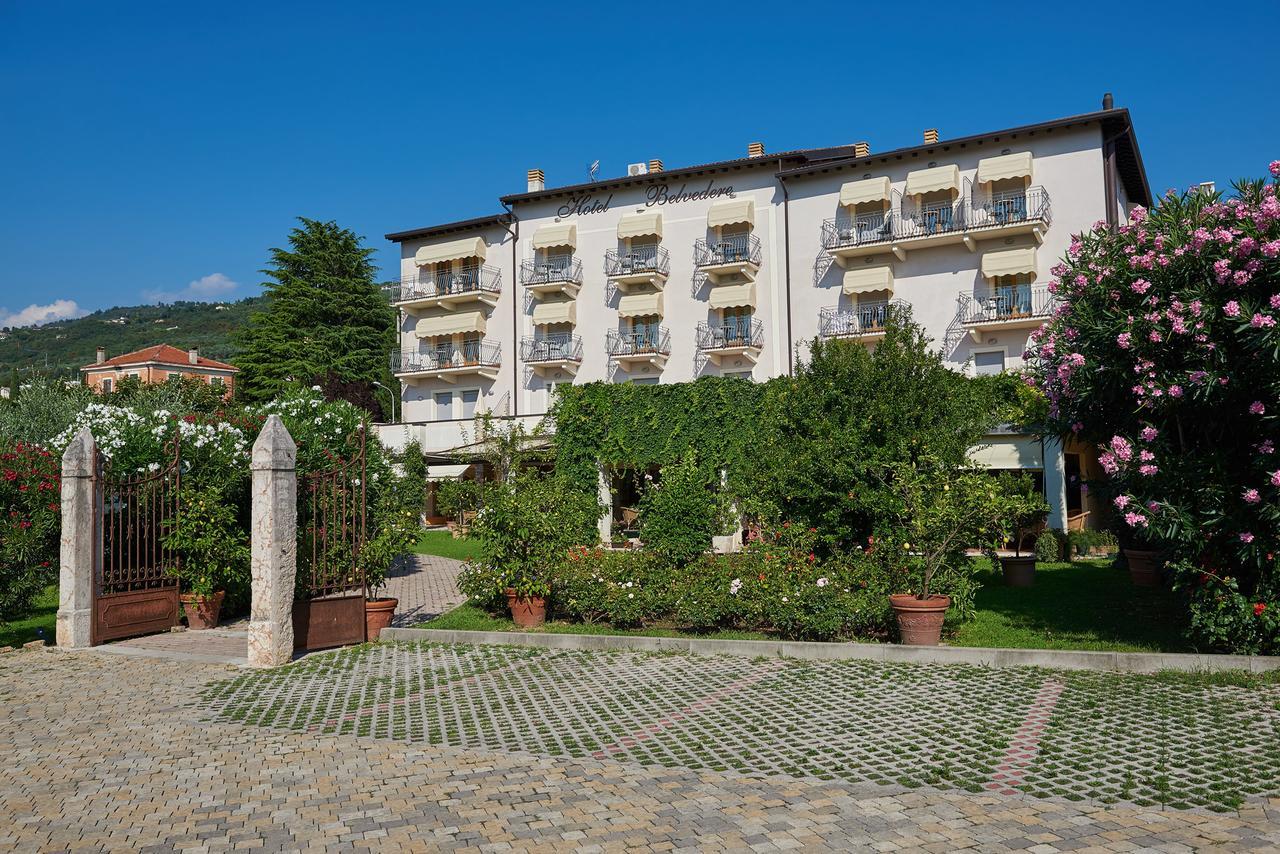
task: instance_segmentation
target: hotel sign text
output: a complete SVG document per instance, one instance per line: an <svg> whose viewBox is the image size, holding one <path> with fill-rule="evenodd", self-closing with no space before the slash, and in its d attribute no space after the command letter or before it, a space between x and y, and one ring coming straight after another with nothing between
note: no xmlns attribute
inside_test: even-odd
<svg viewBox="0 0 1280 854"><path fill-rule="evenodd" d="M688 184L681 184L678 190L672 190L669 184L658 184L650 186L646 191L646 207L651 207L685 202L709 200L720 197L735 197L733 185L716 187L713 181L709 180L704 187L690 189ZM587 193L583 193L572 197L557 210L557 217L603 213L609 211L613 200L613 193L603 198Z"/></svg>

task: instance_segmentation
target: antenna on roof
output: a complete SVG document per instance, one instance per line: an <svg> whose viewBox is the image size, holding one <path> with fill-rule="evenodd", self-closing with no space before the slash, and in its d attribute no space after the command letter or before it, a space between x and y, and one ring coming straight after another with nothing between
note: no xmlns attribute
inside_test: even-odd
<svg viewBox="0 0 1280 854"><path fill-rule="evenodd" d="M590 164L589 171L590 182L596 182L596 173L598 172L600 165L600 161L597 159Z"/></svg>

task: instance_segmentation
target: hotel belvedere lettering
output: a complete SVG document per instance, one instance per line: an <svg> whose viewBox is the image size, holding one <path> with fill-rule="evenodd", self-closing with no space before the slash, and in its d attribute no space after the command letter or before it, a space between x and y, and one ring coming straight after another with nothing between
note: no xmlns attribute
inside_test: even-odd
<svg viewBox="0 0 1280 854"><path fill-rule="evenodd" d="M668 184L658 184L650 186L646 192L646 207L712 199L720 197L735 197L734 188L730 185L716 187L713 181L708 180L705 187L690 190L688 184L682 184L679 189L673 192ZM588 193L572 196L572 198L558 209L557 217L565 217L575 215L586 215L607 212L613 200L613 193L601 199Z"/></svg>

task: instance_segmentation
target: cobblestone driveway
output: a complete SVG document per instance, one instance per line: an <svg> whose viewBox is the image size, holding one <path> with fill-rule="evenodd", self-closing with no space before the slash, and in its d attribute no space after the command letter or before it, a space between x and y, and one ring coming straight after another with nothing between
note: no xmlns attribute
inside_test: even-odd
<svg viewBox="0 0 1280 854"><path fill-rule="evenodd" d="M1022 764L1013 753L1057 737L1054 711L1093 690L1068 680L1055 701L1043 676L1023 672L947 675L943 691L913 715L936 711L938 724L917 723L908 738L891 728L907 714L908 698L926 698L921 677L899 671L862 682L861 696L833 690L829 665L623 654L597 656L512 649L381 645L309 660L286 670L244 676L223 666L86 653L21 653L0 658L0 849L22 850L433 849L650 850L693 849L932 850L1242 850L1280 847L1280 803L1251 794L1238 810L1222 813L1013 796L944 788L1004 773L1003 786L1043 773L1043 763ZM1234 733L1238 719L1274 741L1276 694L1217 689L1156 726L1168 750L1197 712ZM921 787L855 781L840 768L896 768ZM1095 694L1102 714L1084 730L1062 727L1062 737L1117 734L1127 722L1106 717L1111 704ZM807 743L829 735L839 737L840 762L805 754ZM960 753L947 777L917 738ZM1146 681L1138 696L1188 690ZM747 750L728 749L723 739L736 726ZM1257 759L1230 777L1272 772ZM712 770L735 755L748 766L740 771ZM1230 765L1255 750L1248 744L1219 764ZM784 725L761 729L761 718L779 715ZM1092 748L1107 756L1113 745L1099 740ZM572 691L548 680L568 676Z"/></svg>

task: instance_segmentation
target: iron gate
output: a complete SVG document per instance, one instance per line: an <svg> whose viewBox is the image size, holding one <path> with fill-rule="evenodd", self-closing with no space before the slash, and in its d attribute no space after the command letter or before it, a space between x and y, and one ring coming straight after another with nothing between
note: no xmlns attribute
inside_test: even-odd
<svg viewBox="0 0 1280 854"><path fill-rule="evenodd" d="M366 636L365 600L366 580L361 555L366 535L366 430L359 429L355 452L349 460L337 459L331 467L305 476L299 495L298 583L300 596L293 606L295 649L318 649L365 642Z"/></svg>
<svg viewBox="0 0 1280 854"><path fill-rule="evenodd" d="M177 437L166 447L165 462L152 471L112 478L109 461L94 446L94 482L97 507L97 548L94 562L91 643L95 645L111 640L168 630L179 623L178 593L180 557L164 546L164 529L179 517L180 508L181 452Z"/></svg>

